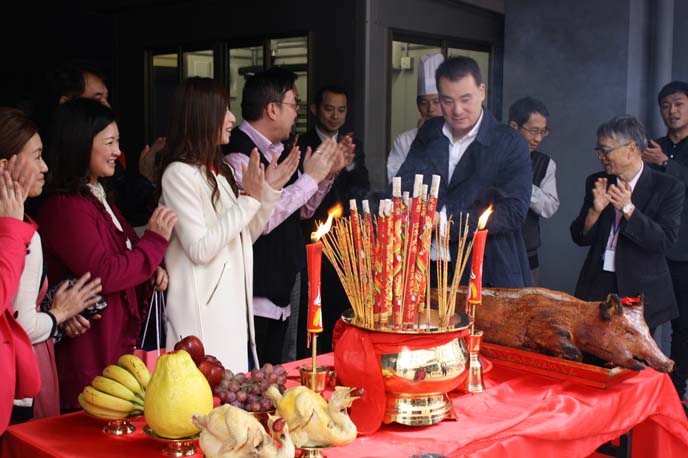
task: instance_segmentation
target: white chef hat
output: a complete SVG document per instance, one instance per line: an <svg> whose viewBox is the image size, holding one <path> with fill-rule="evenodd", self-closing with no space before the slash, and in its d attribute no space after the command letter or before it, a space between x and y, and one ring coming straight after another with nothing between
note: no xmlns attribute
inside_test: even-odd
<svg viewBox="0 0 688 458"><path fill-rule="evenodd" d="M430 94L437 94L438 92L436 85L435 73L437 68L444 60L444 56L439 53L434 54L428 54L420 56L418 71L418 91L417 95L420 96Z"/></svg>

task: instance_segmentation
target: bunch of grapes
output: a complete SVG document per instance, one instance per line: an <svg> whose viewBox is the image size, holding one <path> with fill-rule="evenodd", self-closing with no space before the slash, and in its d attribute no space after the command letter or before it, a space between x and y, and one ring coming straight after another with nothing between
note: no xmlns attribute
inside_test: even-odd
<svg viewBox="0 0 688 458"><path fill-rule="evenodd" d="M284 394L287 372L283 366L266 363L259 369L254 368L249 374L240 373L234 374L230 369L225 369L222 380L213 390L213 394L219 398L223 404L229 404L251 412L262 412L271 410L275 408L273 402L263 395L271 385L276 385L280 392Z"/></svg>

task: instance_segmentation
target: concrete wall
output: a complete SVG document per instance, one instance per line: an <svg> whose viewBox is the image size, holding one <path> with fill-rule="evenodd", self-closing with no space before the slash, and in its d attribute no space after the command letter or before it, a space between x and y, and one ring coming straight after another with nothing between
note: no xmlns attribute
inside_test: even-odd
<svg viewBox="0 0 688 458"><path fill-rule="evenodd" d="M586 176L601 169L593 150L596 141L595 130L599 124L615 115L625 113L639 88L628 84L631 2L624 0L593 1L507 0L505 6L504 114L513 101L527 95L542 99L551 113L550 123L552 134L541 144L541 150L550 154L557 163L557 181L561 205L558 212L549 220L542 221L543 245L541 252L541 285L554 289L572 292L587 249L575 246L570 238L569 225L579 211L584 195L584 181ZM631 63L632 72L637 74L643 63Z"/></svg>

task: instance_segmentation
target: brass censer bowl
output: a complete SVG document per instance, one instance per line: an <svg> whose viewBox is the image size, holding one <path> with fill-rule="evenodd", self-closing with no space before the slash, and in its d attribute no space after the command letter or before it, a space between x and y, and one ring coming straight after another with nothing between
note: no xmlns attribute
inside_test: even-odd
<svg viewBox="0 0 688 458"><path fill-rule="evenodd" d="M395 330L390 328L374 329L358 328L368 331L398 334L400 345L412 335L420 335L455 333L460 330L459 336L442 345L418 349L403 349L397 353L380 355L380 363L386 398L383 422L388 424L394 422L411 426L424 426L438 423L452 414L453 410L452 403L447 394L463 383L467 375L469 360L469 353L465 340L470 324L469 316L462 312L456 313L447 328L440 328L432 324L437 322L437 311L432 309L430 324L416 329ZM352 311L346 311L342 318L346 322L355 326Z"/></svg>

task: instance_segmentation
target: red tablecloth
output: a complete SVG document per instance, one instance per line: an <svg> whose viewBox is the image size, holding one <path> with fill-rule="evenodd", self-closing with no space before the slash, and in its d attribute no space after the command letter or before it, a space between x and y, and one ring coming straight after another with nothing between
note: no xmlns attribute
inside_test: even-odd
<svg viewBox="0 0 688 458"><path fill-rule="evenodd" d="M327 450L327 458L373 458L406 457L420 453L438 453L452 458L465 457L509 457L520 456L555 457L585 457L593 453L599 445L633 429L633 456L637 458L662 457L688 457L688 423L669 377L651 370L645 370L615 386L603 390L516 371L495 366L485 377L486 391L480 394L457 396L453 400L458 419L427 427L414 428L388 424L375 434L361 437L348 446ZM0 443L0 458L84 457L101 458L118 457L135 458L160 457L161 444L142 434L143 419L136 421L137 431L129 435L117 437L108 436L100 431L102 423L81 413L77 413L11 426ZM319 364L332 364L332 355L319 356ZM295 368L299 363L291 363L288 367Z"/></svg>

